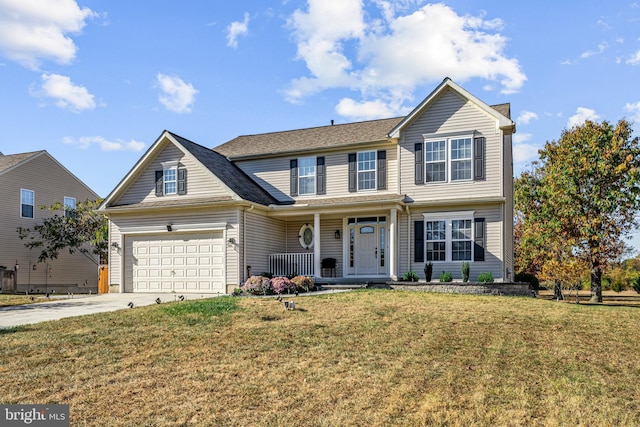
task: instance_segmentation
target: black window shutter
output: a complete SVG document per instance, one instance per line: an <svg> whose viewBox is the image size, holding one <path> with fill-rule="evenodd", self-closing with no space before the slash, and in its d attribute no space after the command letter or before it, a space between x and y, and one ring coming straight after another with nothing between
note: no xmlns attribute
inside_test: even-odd
<svg viewBox="0 0 640 427"><path fill-rule="evenodd" d="M377 180L377 190L386 190L387 186L386 180L387 182L386 160L386 150L381 150L377 152L377 166L378 172L377 170L378 175Z"/></svg>
<svg viewBox="0 0 640 427"><path fill-rule="evenodd" d="M298 164L297 159L294 159L290 160L290 195L293 196L297 196L298 194Z"/></svg>
<svg viewBox="0 0 640 427"><path fill-rule="evenodd" d="M478 137L474 139L474 180L485 180L485 137Z"/></svg>
<svg viewBox="0 0 640 427"><path fill-rule="evenodd" d="M424 184L425 180L424 166L423 143L415 143L415 184L418 185Z"/></svg>
<svg viewBox="0 0 640 427"><path fill-rule="evenodd" d="M349 192L357 192L357 170L356 157L356 153L348 153L348 164L349 162L348 171L348 180Z"/></svg>
<svg viewBox="0 0 640 427"><path fill-rule="evenodd" d="M177 194L180 195L185 195L187 192L187 170L184 168L179 168L177 171Z"/></svg>
<svg viewBox="0 0 640 427"><path fill-rule="evenodd" d="M414 222L414 258L415 262L424 262L425 255L424 246L425 243L424 238L424 221L420 220Z"/></svg>
<svg viewBox="0 0 640 427"><path fill-rule="evenodd" d="M475 218L474 221L475 230L474 231L474 261L484 261L485 259L486 236L485 223L485 218Z"/></svg>
<svg viewBox="0 0 640 427"><path fill-rule="evenodd" d="M317 157L316 166L316 192L318 195L322 195L326 194L326 175L325 162L325 158L325 156Z"/></svg>
<svg viewBox="0 0 640 427"><path fill-rule="evenodd" d="M164 193L163 188L163 172L162 170L158 170L156 171L155 172L155 192L156 196L163 196Z"/></svg>

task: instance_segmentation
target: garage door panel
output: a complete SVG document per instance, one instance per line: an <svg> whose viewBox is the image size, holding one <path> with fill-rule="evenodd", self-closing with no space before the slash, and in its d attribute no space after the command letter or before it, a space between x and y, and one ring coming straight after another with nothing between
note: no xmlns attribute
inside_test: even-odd
<svg viewBox="0 0 640 427"><path fill-rule="evenodd" d="M142 292L200 291L217 292L224 292L224 256L225 246L223 242L223 232L211 232L195 234L140 236L128 236L125 240L126 252L131 255L127 257L126 276L130 278L130 283L125 282L125 291Z"/></svg>

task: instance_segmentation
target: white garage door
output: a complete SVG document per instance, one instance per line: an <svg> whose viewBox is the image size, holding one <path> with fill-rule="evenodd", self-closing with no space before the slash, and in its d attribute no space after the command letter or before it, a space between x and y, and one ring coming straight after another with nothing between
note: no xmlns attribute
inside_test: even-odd
<svg viewBox="0 0 640 427"><path fill-rule="evenodd" d="M224 277L224 252L223 235L221 231L195 234L171 234L140 236L130 236L125 239L125 248L127 264L125 275L125 292L225 292Z"/></svg>

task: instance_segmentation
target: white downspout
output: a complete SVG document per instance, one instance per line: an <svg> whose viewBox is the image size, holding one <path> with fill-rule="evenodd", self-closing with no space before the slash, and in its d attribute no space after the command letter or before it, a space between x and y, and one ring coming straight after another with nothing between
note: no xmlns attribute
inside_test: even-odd
<svg viewBox="0 0 640 427"><path fill-rule="evenodd" d="M314 276L321 279L321 271L320 248L320 213L314 213L314 272Z"/></svg>

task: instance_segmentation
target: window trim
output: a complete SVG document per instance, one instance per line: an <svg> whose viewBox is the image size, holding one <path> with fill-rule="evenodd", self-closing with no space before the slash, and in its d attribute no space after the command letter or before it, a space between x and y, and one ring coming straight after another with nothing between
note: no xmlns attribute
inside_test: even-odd
<svg viewBox="0 0 640 427"><path fill-rule="evenodd" d="M376 150L367 150L363 151L358 151L356 154L356 188L358 192L364 192L377 191L378 182L377 178L378 172L378 167L377 163L378 157ZM360 174L362 173L373 173L373 184L371 188L361 189ZM360 163L361 165L360 155L368 154L373 152L373 160L364 160L361 162L373 162L373 169L360 170Z"/></svg>
<svg viewBox="0 0 640 427"><path fill-rule="evenodd" d="M297 166L298 172L297 176L298 184L298 196L312 196L317 194L317 156L308 156L306 157L299 157L297 160ZM304 178L313 178L312 192L302 192L302 188L301 181ZM313 173L308 175L302 175L302 161L306 160L310 161ZM309 167L308 165L303 167Z"/></svg>
<svg viewBox="0 0 640 427"><path fill-rule="evenodd" d="M36 191L22 188L20 190L20 218L34 219L35 217L35 192ZM24 203L23 200L23 192L28 192L31 194L32 204ZM31 211L31 216L24 216L23 213L23 205L30 206L31 206L32 210Z"/></svg>
<svg viewBox="0 0 640 427"><path fill-rule="evenodd" d="M472 263L476 260L474 255L475 247L475 229L474 225L475 211L461 211L457 212L431 213L423 213L424 233L423 232L424 250L424 256L425 262L431 262L435 264L442 263L459 263L468 262ZM434 222L437 221L445 221L445 260L427 260L427 242L426 235L427 231L426 222ZM453 242L464 241L468 241L465 239L453 239L453 231L452 222L455 220L466 220L470 221L471 232L470 247L470 259L464 260L453 260Z"/></svg>

